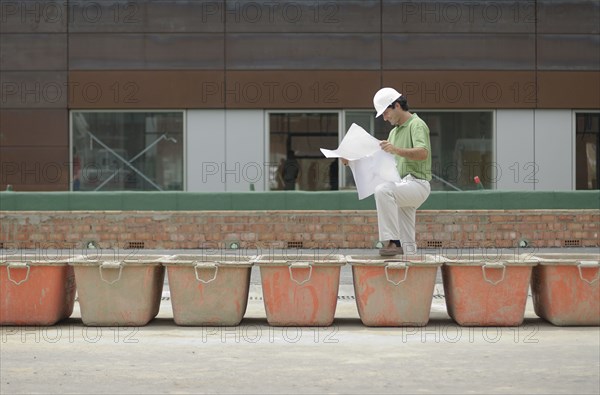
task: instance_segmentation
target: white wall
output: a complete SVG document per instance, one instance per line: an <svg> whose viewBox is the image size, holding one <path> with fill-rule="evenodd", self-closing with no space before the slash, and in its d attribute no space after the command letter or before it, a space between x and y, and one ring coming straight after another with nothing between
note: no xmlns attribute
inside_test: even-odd
<svg viewBox="0 0 600 395"><path fill-rule="evenodd" d="M264 110L231 110L227 112L225 137L226 145L226 191L249 191L251 182L257 190L265 190L265 179L268 175L267 167L264 162L265 155L264 151L265 141Z"/></svg>
<svg viewBox="0 0 600 395"><path fill-rule="evenodd" d="M535 157L535 162L538 167L536 176L537 182L534 190L573 190L573 123L571 110L535 110L535 133L534 137Z"/></svg>
<svg viewBox="0 0 600 395"><path fill-rule="evenodd" d="M225 154L225 137L224 133L225 117L225 112L222 110L187 110L187 145L186 149L187 161L187 190L193 192L220 191L224 191L224 185L220 180L220 174L218 169L224 160Z"/></svg>
<svg viewBox="0 0 600 395"><path fill-rule="evenodd" d="M496 190L519 190L523 191L534 190L535 185L531 176L535 167L534 162L534 110L496 110L496 142L495 146L496 170Z"/></svg>
<svg viewBox="0 0 600 395"><path fill-rule="evenodd" d="M251 182L255 184L255 190L264 190L265 180L264 150L265 142L264 112L259 110L187 110L187 191L196 192L249 191Z"/></svg>
<svg viewBox="0 0 600 395"><path fill-rule="evenodd" d="M573 149L572 145L574 133L571 110L496 110L496 156L497 168L502 172L497 179L497 190L573 190Z"/></svg>

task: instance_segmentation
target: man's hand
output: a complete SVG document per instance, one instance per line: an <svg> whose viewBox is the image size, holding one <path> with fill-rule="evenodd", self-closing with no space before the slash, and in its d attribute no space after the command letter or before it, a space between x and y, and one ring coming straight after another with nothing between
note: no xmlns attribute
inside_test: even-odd
<svg viewBox="0 0 600 395"><path fill-rule="evenodd" d="M382 140L380 143L380 148L386 152L393 154L397 154L396 149L396 148L393 144L386 140Z"/></svg>
<svg viewBox="0 0 600 395"><path fill-rule="evenodd" d="M427 149L419 147L413 148L399 148L395 146L387 140L381 140L380 145L381 149L389 153L407 158L411 160L421 161L427 159L429 153Z"/></svg>

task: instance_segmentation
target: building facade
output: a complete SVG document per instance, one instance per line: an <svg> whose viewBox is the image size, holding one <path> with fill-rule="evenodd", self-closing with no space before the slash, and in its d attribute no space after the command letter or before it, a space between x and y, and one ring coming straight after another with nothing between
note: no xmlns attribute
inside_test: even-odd
<svg viewBox="0 0 600 395"><path fill-rule="evenodd" d="M352 189L352 176L321 155L319 148L335 148L353 122L383 140L391 127L373 115L372 96L382 86L393 86L407 97L411 109L428 122L431 132L434 190L474 189L473 177L478 176L486 188L505 190L557 190L598 189L600 118L600 0L481 1L321 0L271 1L219 0L208 1L180 0L0 0L0 138L1 190L9 185L19 191L52 191L177 190L201 192L285 189L286 176L298 190Z"/></svg>

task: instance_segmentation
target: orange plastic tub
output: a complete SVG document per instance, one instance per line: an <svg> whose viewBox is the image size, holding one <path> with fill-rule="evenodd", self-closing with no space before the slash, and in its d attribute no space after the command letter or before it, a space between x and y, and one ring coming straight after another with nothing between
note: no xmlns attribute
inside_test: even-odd
<svg viewBox="0 0 600 395"><path fill-rule="evenodd" d="M73 311L76 287L73 270L68 264L68 259L46 257L42 258L35 255L8 255L0 258L0 325L52 325L63 319L70 317Z"/></svg>
<svg viewBox="0 0 600 395"><path fill-rule="evenodd" d="M532 268L538 261L522 255L487 256L483 255L472 255L458 260L443 259L442 273L446 304L448 313L452 319L462 326L518 326L523 322Z"/></svg>
<svg viewBox="0 0 600 395"><path fill-rule="evenodd" d="M312 257L296 257L292 259L285 256L263 255L258 257L255 263L260 269L264 303L268 324L275 326L328 326L333 323L337 302L341 266L346 263L343 255L330 255L324 258Z"/></svg>
<svg viewBox="0 0 600 395"><path fill-rule="evenodd" d="M80 257L72 259L69 263L74 267L82 320L85 325L94 326L144 326L157 315L159 310L164 278L164 268L161 264L165 256L145 256L130 256L125 258L115 257L111 260L106 257Z"/></svg>
<svg viewBox="0 0 600 395"><path fill-rule="evenodd" d="M531 283L535 313L540 317L557 326L600 326L600 254L565 254L553 253L551 254L539 254L534 257L539 259L539 264L533 270Z"/></svg>
<svg viewBox="0 0 600 395"><path fill-rule="evenodd" d="M177 325L198 326L206 325L227 326L234 326L239 324L243 318L247 307L252 263L252 258L240 256L230 257L203 255L177 255L169 258L166 263L174 320Z"/></svg>
<svg viewBox="0 0 600 395"><path fill-rule="evenodd" d="M441 263L437 263L433 257L408 257L401 259L383 259L379 256L349 256L346 261L352 265L353 280L357 307L362 323L367 326L424 326L428 324L431 307L437 271Z"/></svg>

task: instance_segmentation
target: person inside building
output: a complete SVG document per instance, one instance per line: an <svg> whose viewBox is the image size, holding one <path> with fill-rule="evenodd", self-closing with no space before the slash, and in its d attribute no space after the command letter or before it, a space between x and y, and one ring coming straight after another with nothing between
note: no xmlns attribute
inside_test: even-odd
<svg viewBox="0 0 600 395"><path fill-rule="evenodd" d="M298 177L300 173L300 166L298 161L293 150L289 150L287 154L287 158L284 163L283 176L285 190L295 190Z"/></svg>
<svg viewBox="0 0 600 395"><path fill-rule="evenodd" d="M339 188L339 179L338 174L339 168L338 161L337 159L332 161L329 167L329 181L330 189L333 190L338 190Z"/></svg>
<svg viewBox="0 0 600 395"><path fill-rule="evenodd" d="M378 253L383 256L392 256L400 254L415 254L417 250L415 233L416 211L430 195L431 165L431 153L429 129L425 122L416 115L410 112L406 98L393 88L386 87L379 90L373 98L374 106L378 117L382 115L384 120L388 122L394 127L390 132L388 138L380 142L381 149L395 156L397 169L401 179L401 182L387 182L377 186L374 193L375 197L378 221L379 239L385 243ZM348 164L347 160L343 159L344 166Z"/></svg>
<svg viewBox="0 0 600 395"><path fill-rule="evenodd" d="M276 175L277 190L284 190L285 185L284 178L285 158L281 158L277 168Z"/></svg>

